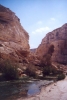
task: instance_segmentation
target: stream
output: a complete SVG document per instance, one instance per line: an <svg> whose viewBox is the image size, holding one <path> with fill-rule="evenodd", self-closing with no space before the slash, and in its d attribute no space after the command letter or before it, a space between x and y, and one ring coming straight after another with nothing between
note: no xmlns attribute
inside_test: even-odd
<svg viewBox="0 0 67 100"><path fill-rule="evenodd" d="M30 80L26 82L24 82L21 80L17 81L8 81L0 82L0 100L17 100L17 99L22 97L23 98L24 98L28 96L32 96L38 93L40 93L40 90L42 86L45 86L53 82L54 81L42 80Z"/></svg>

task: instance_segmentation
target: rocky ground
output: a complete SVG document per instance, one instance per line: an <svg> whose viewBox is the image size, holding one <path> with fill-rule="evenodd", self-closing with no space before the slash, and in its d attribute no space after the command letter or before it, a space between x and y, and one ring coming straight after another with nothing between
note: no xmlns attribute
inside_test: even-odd
<svg viewBox="0 0 67 100"><path fill-rule="evenodd" d="M40 94L34 95L36 96L29 97L25 99L24 99L21 98L16 100L67 100L67 76L64 80L60 81L57 82L50 85L46 87L42 87Z"/></svg>

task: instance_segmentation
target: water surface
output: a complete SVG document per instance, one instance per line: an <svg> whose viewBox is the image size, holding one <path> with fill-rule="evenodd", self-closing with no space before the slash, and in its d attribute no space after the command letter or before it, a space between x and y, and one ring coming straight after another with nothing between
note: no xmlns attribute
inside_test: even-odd
<svg viewBox="0 0 67 100"><path fill-rule="evenodd" d="M37 81L32 81L24 82L21 80L22 81L18 81L8 82L9 81L4 82L0 82L0 100L18 100L16 99L23 97L21 98L26 98L24 97L35 95L35 94L40 92L41 86L43 86L44 84L44 86L54 81L41 80Z"/></svg>

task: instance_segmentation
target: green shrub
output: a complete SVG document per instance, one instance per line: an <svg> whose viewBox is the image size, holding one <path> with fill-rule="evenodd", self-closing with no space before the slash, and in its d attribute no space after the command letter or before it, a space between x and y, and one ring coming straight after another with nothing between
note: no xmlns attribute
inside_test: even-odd
<svg viewBox="0 0 67 100"><path fill-rule="evenodd" d="M17 66L11 62L7 60L5 61L1 61L0 64L0 72L3 73L4 77L8 80L11 80L18 79L19 75L17 68Z"/></svg>
<svg viewBox="0 0 67 100"><path fill-rule="evenodd" d="M61 74L63 73L63 70L59 70L58 73Z"/></svg>
<svg viewBox="0 0 67 100"><path fill-rule="evenodd" d="M43 69L43 76L48 75L52 72L52 70L50 66L49 67L45 66Z"/></svg>
<svg viewBox="0 0 67 100"><path fill-rule="evenodd" d="M59 74L58 76L58 80L61 80L65 78L65 75L63 74Z"/></svg>
<svg viewBox="0 0 67 100"><path fill-rule="evenodd" d="M52 75L57 75L58 73L57 68L56 70L53 66L52 69Z"/></svg>
<svg viewBox="0 0 67 100"><path fill-rule="evenodd" d="M31 64L29 64L26 70L27 71L25 71L28 76L36 78L37 77L36 70L35 66Z"/></svg>
<svg viewBox="0 0 67 100"><path fill-rule="evenodd" d="M3 74L1 75L0 76L0 83L2 81L6 81L6 80Z"/></svg>

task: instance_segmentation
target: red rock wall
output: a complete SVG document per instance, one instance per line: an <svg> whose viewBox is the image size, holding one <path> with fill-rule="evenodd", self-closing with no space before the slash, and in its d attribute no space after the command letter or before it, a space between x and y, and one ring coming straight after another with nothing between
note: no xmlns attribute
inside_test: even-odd
<svg viewBox="0 0 67 100"><path fill-rule="evenodd" d="M67 24L64 24L63 26L59 28L54 30L51 32L50 32L45 36L47 37L44 37L41 43L37 49L36 52L36 54L40 56L41 57L45 54L47 53L48 48L52 43L54 46L54 52L52 56L52 60L53 62L57 62L65 64L67 64Z"/></svg>
<svg viewBox="0 0 67 100"><path fill-rule="evenodd" d="M18 54L17 56L16 51L20 51L25 52L23 51L27 52L25 51L29 52L29 44L28 39L29 41L29 35L28 34L21 25L20 22L19 18L15 15L15 13L10 10L10 9L5 7L1 5L0 6L0 53L2 58L3 53L5 55L6 54L10 54L14 57L19 59Z"/></svg>

